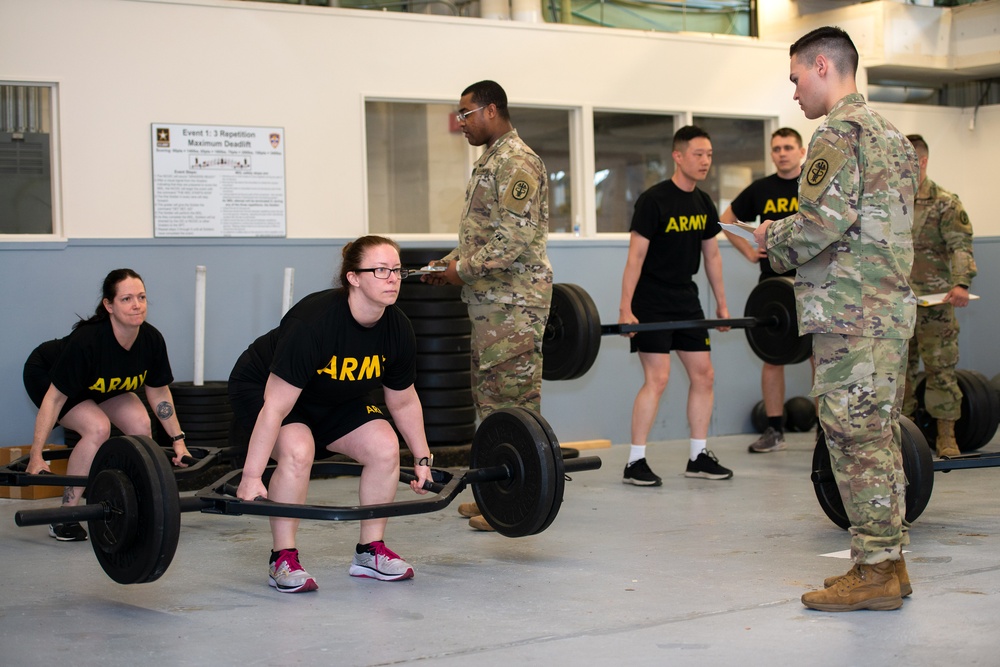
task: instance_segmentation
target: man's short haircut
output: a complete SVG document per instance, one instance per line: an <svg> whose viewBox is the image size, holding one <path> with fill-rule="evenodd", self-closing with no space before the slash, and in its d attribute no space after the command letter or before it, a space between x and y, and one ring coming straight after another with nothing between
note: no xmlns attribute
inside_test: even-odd
<svg viewBox="0 0 1000 667"><path fill-rule="evenodd" d="M911 134L906 136L920 157L924 157L929 156L929 148L927 143L921 135L917 134Z"/></svg>
<svg viewBox="0 0 1000 667"><path fill-rule="evenodd" d="M795 139L799 147L803 147L803 141L799 132L792 128L788 127L782 127L773 132L771 136L772 141L774 137L782 137L784 138L791 137Z"/></svg>
<svg viewBox="0 0 1000 667"><path fill-rule="evenodd" d="M790 48L790 57L798 56L799 61L805 63L811 68L816 57L821 54L826 55L835 65L840 74L856 76L859 60L858 52L849 35L843 30L837 27L826 26L814 30L799 38Z"/></svg>
<svg viewBox="0 0 1000 667"><path fill-rule="evenodd" d="M684 126L677 130L673 136L672 151L684 151L691 140L701 137L705 138L711 141L709 134L704 130L699 127L692 125Z"/></svg>
<svg viewBox="0 0 1000 667"><path fill-rule="evenodd" d="M497 82L490 80L484 80L470 85L462 92L461 97L471 93L473 102L479 106L485 107L491 104L495 105L500 117L506 120L510 119L508 108L508 103L506 94L503 88Z"/></svg>

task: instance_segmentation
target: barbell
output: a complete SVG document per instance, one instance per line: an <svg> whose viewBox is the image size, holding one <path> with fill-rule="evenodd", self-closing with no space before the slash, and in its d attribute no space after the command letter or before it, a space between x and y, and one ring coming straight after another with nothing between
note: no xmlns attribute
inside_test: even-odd
<svg viewBox="0 0 1000 667"><path fill-rule="evenodd" d="M905 519L912 523L921 515L928 505L933 489L935 472L947 473L953 470L1000 466L1000 453L968 454L951 458L934 459L929 445L922 431L913 421L904 416L900 418L901 435L901 451L906 482L905 501ZM832 469L832 465L824 434L820 433L813 454L811 479L817 499L828 518L841 528L846 529L850 527L850 521L846 513Z"/></svg>
<svg viewBox="0 0 1000 667"><path fill-rule="evenodd" d="M744 329L750 347L760 359L774 365L787 365L802 362L811 355L811 336L798 333L793 281L786 277L773 277L759 282L748 296L743 318L693 320L602 325L595 303L581 286L565 283L554 284L552 300L543 340L543 380L568 380L580 377L588 371L596 360L602 336L635 332L727 327Z"/></svg>
<svg viewBox="0 0 1000 667"><path fill-rule="evenodd" d="M554 432L542 416L526 408L509 408L496 411L483 419L471 443L471 469L432 469L432 479L423 486L435 495L412 500L364 506L328 506L285 504L266 500L242 501L234 495L243 471L234 470L193 495L180 499L169 460L149 436L115 436L100 446L87 477L29 474L0 467L0 486L49 485L85 486L86 505L17 511L14 522L19 526L78 521L87 521L93 549L103 570L115 581L122 584L153 582L167 570L178 545L181 512L198 511L208 514L252 515L324 520L361 520L418 514L442 509L469 485L484 517L500 535L519 537L540 533L553 522L562 503L566 473L601 468L600 457L582 457L564 461ZM318 461L313 464L312 476L361 476L361 464ZM408 482L416 478L410 469L400 471L400 482ZM265 485L276 468L269 465L264 476Z"/></svg>

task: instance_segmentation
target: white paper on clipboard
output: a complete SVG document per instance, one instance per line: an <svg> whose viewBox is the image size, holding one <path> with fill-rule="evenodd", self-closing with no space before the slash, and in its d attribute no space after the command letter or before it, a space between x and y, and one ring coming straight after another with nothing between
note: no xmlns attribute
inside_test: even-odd
<svg viewBox="0 0 1000 667"><path fill-rule="evenodd" d="M947 293L946 291L942 293L939 293L916 296L918 306L924 307L940 305L945 303L943 300ZM969 296L970 301L973 300L977 300L981 297L970 293Z"/></svg>
<svg viewBox="0 0 1000 667"><path fill-rule="evenodd" d="M744 222L728 223L721 222L719 223L723 230L748 240L753 243L756 243L754 236L754 232L757 228L757 224L745 223Z"/></svg>

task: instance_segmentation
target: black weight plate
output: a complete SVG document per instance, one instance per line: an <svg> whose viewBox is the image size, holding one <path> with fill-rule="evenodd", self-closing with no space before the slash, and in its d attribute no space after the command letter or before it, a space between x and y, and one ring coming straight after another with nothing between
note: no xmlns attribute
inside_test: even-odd
<svg viewBox="0 0 1000 667"><path fill-rule="evenodd" d="M190 412L178 416L183 431L186 430L187 425L192 425L191 428L204 427L205 424L226 423L232 418L233 414L232 409L227 409L211 413L200 413Z"/></svg>
<svg viewBox="0 0 1000 667"><path fill-rule="evenodd" d="M438 301L461 302L461 295L462 287L454 285L433 285L421 282L418 277L405 279L402 283L397 300L409 302L418 301ZM420 268L411 266L410 268Z"/></svg>
<svg viewBox="0 0 1000 667"><path fill-rule="evenodd" d="M961 415L955 425L955 435L960 451L965 452L973 451L985 445L996 431L995 425L989 438L983 439L996 417L996 413L988 414L997 405L984 383L978 382L975 372L958 369L956 375L959 389L962 394L960 409ZM915 420L930 446L934 446L936 442L937 426L936 419L927 412L925 405L926 377L922 377L917 385L915 392L918 408Z"/></svg>
<svg viewBox="0 0 1000 667"><path fill-rule="evenodd" d="M930 449L921 431L912 421L905 417L900 417L901 447L906 484L905 498L906 506L906 520L912 523L920 516L928 504L933 488L933 461ZM835 524L844 529L850 528L850 522L832 472L832 466L824 434L820 434L814 450L812 465L815 476L819 477L821 481L814 481L814 491L824 512Z"/></svg>
<svg viewBox="0 0 1000 667"><path fill-rule="evenodd" d="M418 396L421 389L454 389L471 387L471 372L465 371L463 372L437 372L425 373L417 375L414 385L418 391Z"/></svg>
<svg viewBox="0 0 1000 667"><path fill-rule="evenodd" d="M995 393L984 375L976 371L965 371L970 387L973 387L976 401L979 430L977 431L976 438L970 445L974 445L973 449L978 449L990 442L996 433L998 425L1000 425L1000 397Z"/></svg>
<svg viewBox="0 0 1000 667"><path fill-rule="evenodd" d="M550 439L536 420L522 409L501 409L487 416L476 431L470 454L470 467L478 469L505 466L511 471L511 477L505 480L473 484L473 493L478 506L487 522L498 532L509 537L518 537L536 534L552 516L557 484L555 480L557 468Z"/></svg>
<svg viewBox="0 0 1000 667"><path fill-rule="evenodd" d="M418 396L424 408L448 407L458 407L474 405L471 389L466 388L464 389L422 389L418 390Z"/></svg>
<svg viewBox="0 0 1000 667"><path fill-rule="evenodd" d="M750 347L761 360L776 365L786 365L800 363L810 357L812 348L811 335L798 335L797 321L793 281L789 278L780 276L767 279L758 283L753 289L747 300L744 313L744 317L774 318L778 321L776 325L759 325L744 330Z"/></svg>
<svg viewBox="0 0 1000 667"><path fill-rule="evenodd" d="M990 379L989 383L994 392L1000 396L1000 372Z"/></svg>
<svg viewBox="0 0 1000 667"><path fill-rule="evenodd" d="M463 318L429 319L412 319L410 322L416 336L454 336L471 335L471 321L467 317Z"/></svg>
<svg viewBox="0 0 1000 667"><path fill-rule="evenodd" d="M216 381L208 381L199 386L195 386L190 380L186 382L176 382L169 385L171 393L175 400L191 397L228 396L228 382Z"/></svg>
<svg viewBox="0 0 1000 667"><path fill-rule="evenodd" d="M552 449L555 471L553 479L555 483L555 487L553 491L552 508L547 518L534 534L544 531L554 520L558 513L563 499L566 477L563 459L579 457L579 450L560 447L556 435L548 422L537 412L524 408L519 408L527 413L536 420L548 438L548 442Z"/></svg>
<svg viewBox="0 0 1000 667"><path fill-rule="evenodd" d="M543 379L551 381L566 380L580 376L588 370L596 359L596 353L591 354L593 347L592 340L596 337L599 349L600 333L600 320L592 301L588 303L582 299L579 292L566 284L556 283L553 287L552 299L543 339Z"/></svg>
<svg viewBox="0 0 1000 667"><path fill-rule="evenodd" d="M224 402L220 400L215 404L184 404L179 408L175 402L175 406L178 415L188 416L193 415L214 415L227 414L231 415L232 409L227 398Z"/></svg>
<svg viewBox="0 0 1000 667"><path fill-rule="evenodd" d="M417 355L416 360L416 369L418 372L431 371L463 371L470 370L471 357L469 353L461 354L429 354Z"/></svg>
<svg viewBox="0 0 1000 667"><path fill-rule="evenodd" d="M423 412L424 425L474 424L476 418L476 411L474 407L471 406L467 407L435 408L425 408Z"/></svg>
<svg viewBox="0 0 1000 667"><path fill-rule="evenodd" d="M425 426L425 433L429 444L452 444L459 443L466 444L471 442L477 431L475 424L465 424L463 425L433 425Z"/></svg>
<svg viewBox="0 0 1000 667"><path fill-rule="evenodd" d="M128 476L122 471L115 469L103 469L94 477L89 487L87 499L88 504L104 504L107 509L107 518L103 521L92 522L87 525L92 527L90 538L94 543L94 549L100 548L106 554L116 554L129 547L135 542L138 521L139 509L135 488Z"/></svg>
<svg viewBox="0 0 1000 667"><path fill-rule="evenodd" d="M789 399L785 404L784 409L784 413L787 425L789 430L799 432L808 432L816 426L817 418L815 404L812 399L802 396L798 396Z"/></svg>
<svg viewBox="0 0 1000 667"><path fill-rule="evenodd" d="M418 336L416 339L416 349L418 355L427 353L432 354L468 353L471 351L471 333L470 335L442 337L424 337Z"/></svg>
<svg viewBox="0 0 1000 667"><path fill-rule="evenodd" d="M602 338L599 312L592 298L583 288L575 284L565 284L565 286L578 297L585 310L588 314L587 318L590 323L588 330L589 334L586 338L583 360L580 367L575 371L569 379L577 379L587 373L596 361L600 349Z"/></svg>
<svg viewBox="0 0 1000 667"><path fill-rule="evenodd" d="M90 498L90 486L103 470L117 470L126 476L134 488L137 511L136 530L130 545L114 553L105 553L100 540L91 540L95 554L105 572L116 582L124 584L153 582L165 572L175 553L180 529L180 514L177 484L168 461L152 439L142 436L124 436L109 439L98 449L91 466L87 497ZM93 536L103 530L104 520L87 522L90 532Z"/></svg>
<svg viewBox="0 0 1000 667"><path fill-rule="evenodd" d="M440 301L436 300L417 300L413 301L397 300L397 306L411 319L444 318L463 318L468 319L468 307L464 302L457 300Z"/></svg>

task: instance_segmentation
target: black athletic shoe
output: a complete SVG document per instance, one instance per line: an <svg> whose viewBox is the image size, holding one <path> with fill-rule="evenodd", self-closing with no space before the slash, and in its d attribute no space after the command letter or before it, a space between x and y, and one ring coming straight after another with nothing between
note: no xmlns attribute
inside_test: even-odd
<svg viewBox="0 0 1000 667"><path fill-rule="evenodd" d="M661 478L651 471L645 458L643 458L626 465L623 477L623 483L641 486L659 486L663 484Z"/></svg>
<svg viewBox="0 0 1000 667"><path fill-rule="evenodd" d="M717 480L730 479L733 475L732 471L720 465L716 456L708 450L703 450L694 461L688 460L685 477Z"/></svg>
<svg viewBox="0 0 1000 667"><path fill-rule="evenodd" d="M49 525L49 535L59 541L85 541L89 538L86 531L78 522L70 522L68 523L58 523Z"/></svg>

